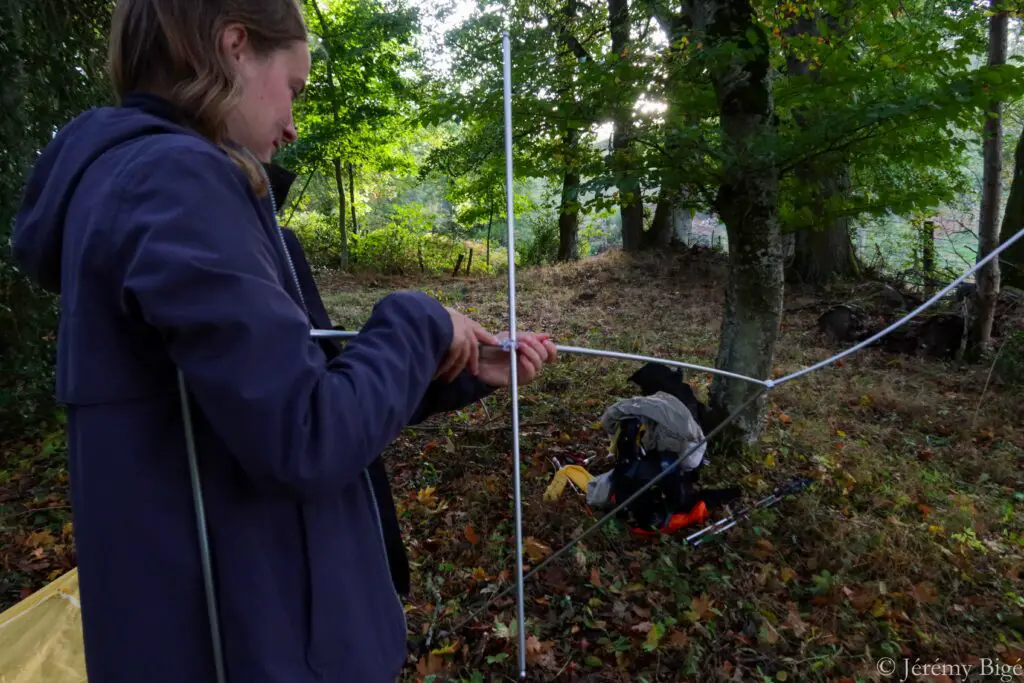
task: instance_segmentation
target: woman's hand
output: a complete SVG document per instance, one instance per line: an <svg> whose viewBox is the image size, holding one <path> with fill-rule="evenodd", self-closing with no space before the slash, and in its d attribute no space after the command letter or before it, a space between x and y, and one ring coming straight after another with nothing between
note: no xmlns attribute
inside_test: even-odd
<svg viewBox="0 0 1024 683"><path fill-rule="evenodd" d="M517 380L519 385L528 384L534 380L545 364L557 362L557 351L554 344L550 341L550 335L545 333L530 333L522 332L518 334L517 363ZM498 348L488 348L480 357L477 378L485 384L495 387L508 387L511 382L510 353ZM503 341L509 337L507 332L498 334L498 339Z"/></svg>
<svg viewBox="0 0 1024 683"><path fill-rule="evenodd" d="M451 319L453 327L452 341L447 354L433 377L450 383L468 366L471 374L478 375L480 370L479 355L479 344L498 345L500 341L476 322L454 309L446 307Z"/></svg>

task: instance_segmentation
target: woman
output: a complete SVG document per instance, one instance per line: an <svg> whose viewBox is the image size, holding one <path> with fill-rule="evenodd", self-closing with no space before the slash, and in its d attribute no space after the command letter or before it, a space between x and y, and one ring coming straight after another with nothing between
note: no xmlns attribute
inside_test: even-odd
<svg viewBox="0 0 1024 683"><path fill-rule="evenodd" d="M478 325L419 292L395 293L379 301L358 335L331 361L311 338L309 313L278 226L261 163L296 137L291 104L308 77L310 60L300 8L294 0L118 0L110 38L111 72L122 105L88 111L66 126L40 156L27 185L12 242L18 266L42 286L62 294L57 366L57 398L67 406L71 482L88 679L105 683L204 683L215 679L214 650L210 636L177 381L179 370L188 389L205 504L227 680L239 683L330 681L361 683L394 682L404 661L406 634L402 605L393 588L368 467L443 384L470 373L488 385L508 384L508 354L479 356L478 344L498 341ZM531 380L555 350L543 335L523 335L516 358L523 382Z"/></svg>

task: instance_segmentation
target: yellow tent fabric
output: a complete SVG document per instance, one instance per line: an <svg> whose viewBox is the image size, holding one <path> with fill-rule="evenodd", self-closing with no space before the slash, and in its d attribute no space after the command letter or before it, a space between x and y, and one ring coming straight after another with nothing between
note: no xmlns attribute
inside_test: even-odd
<svg viewBox="0 0 1024 683"><path fill-rule="evenodd" d="M0 616L0 683L83 683L87 681L83 646L77 568L65 574L4 612Z"/></svg>

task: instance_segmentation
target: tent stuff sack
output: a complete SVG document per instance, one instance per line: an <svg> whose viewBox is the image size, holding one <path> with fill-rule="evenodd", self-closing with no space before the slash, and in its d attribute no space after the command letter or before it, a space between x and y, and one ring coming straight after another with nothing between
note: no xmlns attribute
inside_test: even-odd
<svg viewBox="0 0 1024 683"><path fill-rule="evenodd" d="M0 614L0 683L83 683L87 681L84 653L77 569L73 569Z"/></svg>

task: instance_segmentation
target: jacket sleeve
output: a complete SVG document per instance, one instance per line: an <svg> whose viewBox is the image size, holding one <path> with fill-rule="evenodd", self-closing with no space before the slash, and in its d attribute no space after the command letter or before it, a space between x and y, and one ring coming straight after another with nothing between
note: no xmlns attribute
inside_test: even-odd
<svg viewBox="0 0 1024 683"><path fill-rule="evenodd" d="M323 353L310 337L306 314L286 290L288 271L269 216L260 216L255 197L243 174L216 150L185 148L138 160L126 173L118 225L126 225L122 301L161 334L173 362L182 370L188 387L203 415L245 469L257 480L286 487L303 497L335 493L359 476L411 419L452 339L451 320L441 304L420 292L393 293L378 302L363 329L336 361L325 366Z"/></svg>
<svg viewBox="0 0 1024 683"><path fill-rule="evenodd" d="M463 370L453 381L447 383L439 380L432 382L413 416L410 420L409 425L416 425L433 415L456 410L482 399L494 392L495 388L481 382L467 370Z"/></svg>

